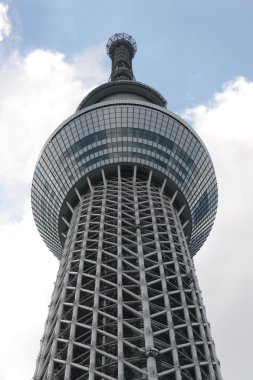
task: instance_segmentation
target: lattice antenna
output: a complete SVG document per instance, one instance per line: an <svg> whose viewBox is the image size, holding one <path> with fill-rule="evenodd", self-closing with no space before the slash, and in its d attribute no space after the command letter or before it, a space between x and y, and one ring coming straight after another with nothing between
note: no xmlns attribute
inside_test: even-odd
<svg viewBox="0 0 253 380"><path fill-rule="evenodd" d="M137 50L137 45L133 38L129 35L125 33L117 33L109 39L106 46L107 52L112 61L112 68L111 75L108 81L129 80L135 80L132 69L132 60Z"/></svg>

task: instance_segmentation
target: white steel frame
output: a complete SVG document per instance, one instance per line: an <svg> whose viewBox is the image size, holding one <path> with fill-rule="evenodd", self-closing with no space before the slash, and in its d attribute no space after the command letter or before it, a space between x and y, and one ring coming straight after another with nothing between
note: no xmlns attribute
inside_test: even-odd
<svg viewBox="0 0 253 380"><path fill-rule="evenodd" d="M152 181L152 170L147 180L137 177L137 166L133 166L133 176L126 176L119 165L117 177L106 178L102 169L103 182L95 185L90 184L90 191L83 196L74 210L70 207L73 213L56 282L36 370L34 380L99 380L129 380L140 379L156 380L160 379L175 380L187 379L196 380L222 380L220 370L193 264L179 216L173 205L174 198L169 198L163 191L165 184L160 189Z"/></svg>

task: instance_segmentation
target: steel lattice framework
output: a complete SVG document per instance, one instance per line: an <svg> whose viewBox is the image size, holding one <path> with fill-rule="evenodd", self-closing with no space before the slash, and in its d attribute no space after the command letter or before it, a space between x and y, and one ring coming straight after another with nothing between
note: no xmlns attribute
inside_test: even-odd
<svg viewBox="0 0 253 380"><path fill-rule="evenodd" d="M108 41L107 50L112 60L112 72L109 83L97 87L82 100L75 114L62 123L50 137L43 148L35 169L32 187L32 205L35 222L46 244L60 261L60 265L34 377L34 380L198 380L222 380L218 362L194 268L193 257L205 241L212 227L217 207L217 186L212 161L201 139L181 118L166 109L166 100L155 90L135 80L132 71L132 59L136 51L136 42L128 35L119 32Z"/></svg>
<svg viewBox="0 0 253 380"><path fill-rule="evenodd" d="M136 379L220 379L219 367L192 261L178 213L173 206L173 200L164 194L162 189L152 184L152 170L147 181L136 178L136 166L131 177L124 177L119 165L117 177L108 179L103 175L104 181L89 190L74 210L65 248L58 275L35 379L107 379L111 380Z"/></svg>
<svg viewBox="0 0 253 380"><path fill-rule="evenodd" d="M133 38L125 33L118 33L111 37L106 46L108 55L109 55L113 62L112 67L112 72L110 78L111 81L126 80L135 80L132 69L132 60L137 50L136 43Z"/></svg>

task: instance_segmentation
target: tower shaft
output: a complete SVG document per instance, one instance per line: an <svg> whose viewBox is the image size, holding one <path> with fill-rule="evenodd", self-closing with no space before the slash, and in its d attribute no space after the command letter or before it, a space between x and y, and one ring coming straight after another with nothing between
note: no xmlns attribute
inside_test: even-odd
<svg viewBox="0 0 253 380"><path fill-rule="evenodd" d="M65 380L90 379L128 380L141 379L156 380L160 379L175 380L187 379L206 380L221 380L219 366L192 260L178 210L174 206L174 197L170 197L164 193L164 186L158 186L153 181L153 173L151 169L146 178L139 176L136 164L126 171L123 165L118 165L117 175L109 176L101 169L102 181L94 185L90 183L90 189L80 199L73 211L61 260L34 380Z"/></svg>
<svg viewBox="0 0 253 380"><path fill-rule="evenodd" d="M113 35L109 40L107 44L107 52L110 57L112 61L112 69L110 79L112 82L122 80L131 80L131 81L135 79L133 74L132 65L132 60L136 52L136 43L131 36L124 33L120 33Z"/></svg>

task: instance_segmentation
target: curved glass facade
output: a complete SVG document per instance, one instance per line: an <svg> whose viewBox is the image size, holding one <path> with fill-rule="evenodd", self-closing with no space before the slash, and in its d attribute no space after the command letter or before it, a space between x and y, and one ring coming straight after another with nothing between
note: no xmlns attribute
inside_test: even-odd
<svg viewBox="0 0 253 380"><path fill-rule="evenodd" d="M160 173L171 180L184 196L191 213L192 232L190 245L192 256L196 253L205 240L212 226L217 206L217 188L214 170L209 154L201 141L192 129L179 118L163 108L150 103L133 100L124 100L99 103L84 109L76 113L58 128L45 145L37 164L34 176L32 190L32 203L35 220L38 228L45 242L57 257L61 256L62 247L60 242L58 225L62 206L66 200L66 196L79 180L95 169L116 163L126 163L142 165Z"/></svg>

